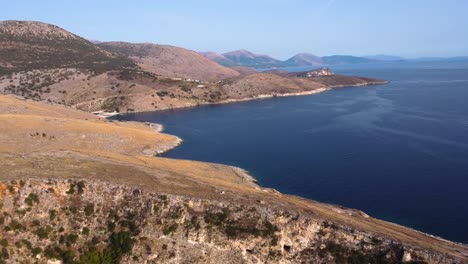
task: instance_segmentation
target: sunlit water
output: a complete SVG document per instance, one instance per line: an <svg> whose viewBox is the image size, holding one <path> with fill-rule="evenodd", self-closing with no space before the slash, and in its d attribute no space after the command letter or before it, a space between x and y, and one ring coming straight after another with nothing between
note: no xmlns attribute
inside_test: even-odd
<svg viewBox="0 0 468 264"><path fill-rule="evenodd" d="M182 145L164 156L173 158L190 159L235 165L249 170L261 185L277 189L282 192L359 209L373 216L412 227L419 230L461 242L468 242L468 66L461 64L398 64L371 65L334 69L340 73L358 75L385 79L391 82L386 85L337 89L316 95L269 99L233 104L201 107L174 111L130 114L125 119L155 122L164 124L165 132L179 136L185 141Z"/></svg>

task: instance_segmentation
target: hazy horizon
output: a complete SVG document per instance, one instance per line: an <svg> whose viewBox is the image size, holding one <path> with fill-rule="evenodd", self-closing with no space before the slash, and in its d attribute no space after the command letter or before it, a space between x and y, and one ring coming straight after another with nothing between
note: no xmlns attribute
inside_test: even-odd
<svg viewBox="0 0 468 264"><path fill-rule="evenodd" d="M298 53L310 53L318 56L339 55L369 56L380 54L399 56L407 58L432 57L452 57L468 55L468 26L468 18L464 15L468 7L468 2L450 1L382 1L376 2L367 0L354 4L340 0L296 1L275 0L271 1L261 0L253 3L243 0L232 3L223 3L207 1L182 1L175 3L152 1L143 1L138 4L106 1L95 2L88 0L73 3L48 0L39 2L19 0L4 3L0 20L31 20L54 24L88 39L106 41L148 42L172 45L199 51L211 51L221 53L240 49L244 49L260 54L266 54L279 59L286 59Z"/></svg>

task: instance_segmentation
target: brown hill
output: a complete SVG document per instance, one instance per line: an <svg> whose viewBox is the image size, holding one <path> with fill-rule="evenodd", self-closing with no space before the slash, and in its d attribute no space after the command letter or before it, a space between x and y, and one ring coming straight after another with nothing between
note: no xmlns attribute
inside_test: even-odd
<svg viewBox="0 0 468 264"><path fill-rule="evenodd" d="M322 59L319 57L312 54L304 53L300 53L296 55L285 61L284 64L286 66L291 66L295 67L300 66L319 66L323 65Z"/></svg>
<svg viewBox="0 0 468 264"><path fill-rule="evenodd" d="M200 52L198 53L207 58L224 66L229 67L236 66L234 62L227 58L223 55L215 52Z"/></svg>
<svg viewBox="0 0 468 264"><path fill-rule="evenodd" d="M234 70L229 69L218 64L193 51L177 47L166 45L159 45L147 43L137 44L122 42L109 42L99 44L99 46L111 51L126 55L137 63L142 69L162 76L194 79L206 81L211 81L234 77L240 74Z"/></svg>
<svg viewBox="0 0 468 264"><path fill-rule="evenodd" d="M233 66L241 66L259 68L264 68L277 67L282 65L282 62L267 55L257 54L251 52L244 49L234 51L221 54L226 58L233 62Z"/></svg>
<svg viewBox="0 0 468 264"><path fill-rule="evenodd" d="M86 69L94 71L101 71L125 68L133 68L136 66L132 61L117 54L102 49L90 42L59 27L41 22L21 21L2 21L0 24L0 74L36 69L71 68L77 68Z"/></svg>

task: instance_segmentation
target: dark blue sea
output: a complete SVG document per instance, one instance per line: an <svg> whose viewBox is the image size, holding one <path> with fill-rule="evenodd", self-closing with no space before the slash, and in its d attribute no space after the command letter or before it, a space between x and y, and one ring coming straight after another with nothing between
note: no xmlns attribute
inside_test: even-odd
<svg viewBox="0 0 468 264"><path fill-rule="evenodd" d="M468 63L405 63L401 62L331 68L338 73L386 79L391 82L385 85L336 89L316 95L269 99L224 105L208 106L172 111L131 114L120 118L160 123L164 125L166 133L177 135L185 141L182 145L164 156L172 158L197 160L234 165L247 169L261 185L274 188L284 193L298 195L312 199L359 209L375 217L391 221L452 240L468 243Z"/></svg>

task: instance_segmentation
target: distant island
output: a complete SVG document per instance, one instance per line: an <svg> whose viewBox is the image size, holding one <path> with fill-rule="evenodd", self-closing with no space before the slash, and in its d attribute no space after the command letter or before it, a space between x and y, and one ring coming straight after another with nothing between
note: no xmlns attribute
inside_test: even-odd
<svg viewBox="0 0 468 264"><path fill-rule="evenodd" d="M317 63L319 69L296 73L276 69L268 72L258 72L250 66L258 61L273 66L277 61L267 56L252 56L244 51L221 56L205 54L209 59L193 51L172 46L144 43L138 44L122 42L92 42L54 25L29 21L1 21L0 26L0 217L0 263L143 263L147 262L166 263L221 262L236 263L466 263L468 254L467 246L374 218L361 211L304 199L259 186L248 172L240 168L220 164L164 158L157 156L182 144L182 138L162 133L161 125L138 122L122 122L101 118L91 113L149 111L234 102L270 97L312 94L340 87L382 84L387 81L370 78L338 75L319 63L329 60L338 63L342 58L316 58L304 54L290 60L288 64ZM222 63L213 62L212 58L228 59ZM229 67L220 65L233 62Z"/></svg>

